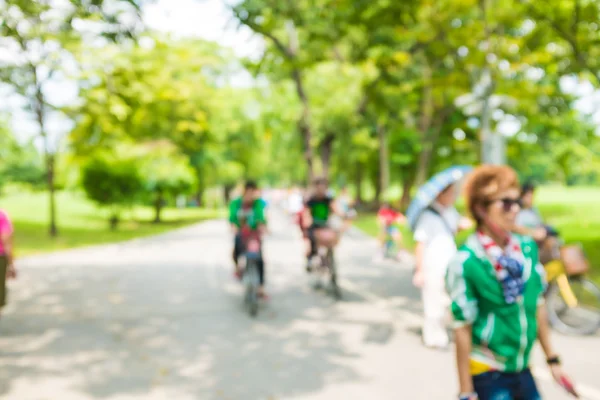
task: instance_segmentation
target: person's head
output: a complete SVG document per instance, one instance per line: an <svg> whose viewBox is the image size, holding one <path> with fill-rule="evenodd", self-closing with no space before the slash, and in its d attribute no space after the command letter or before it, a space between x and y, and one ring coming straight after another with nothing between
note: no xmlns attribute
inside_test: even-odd
<svg viewBox="0 0 600 400"><path fill-rule="evenodd" d="M530 208L533 206L535 189L537 189L536 188L533 182L529 181L522 185L521 190L521 196L522 206L525 208Z"/></svg>
<svg viewBox="0 0 600 400"><path fill-rule="evenodd" d="M243 198L245 201L249 201L254 200L256 199L259 192L257 183L253 181L247 181L244 186Z"/></svg>
<svg viewBox="0 0 600 400"><path fill-rule="evenodd" d="M465 185L465 194L467 205L471 214L476 221L479 228L486 227L495 231L499 228L506 233L513 229L516 217L520 209L520 188L517 174L513 169L507 166L483 165L475 169L467 178Z"/></svg>
<svg viewBox="0 0 600 400"><path fill-rule="evenodd" d="M327 195L328 187L328 183L327 179L323 178L316 178L313 182L314 189L315 191L315 195L320 196L318 197L323 197Z"/></svg>
<svg viewBox="0 0 600 400"><path fill-rule="evenodd" d="M455 202L457 197L456 189L456 185L452 184L447 187L437 196L436 201L439 204L444 207L448 207L452 206Z"/></svg>

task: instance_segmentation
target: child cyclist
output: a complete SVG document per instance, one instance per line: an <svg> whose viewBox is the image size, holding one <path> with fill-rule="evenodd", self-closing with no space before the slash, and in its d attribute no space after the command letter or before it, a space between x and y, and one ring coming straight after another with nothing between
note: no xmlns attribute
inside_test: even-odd
<svg viewBox="0 0 600 400"><path fill-rule="evenodd" d="M406 220L404 215L393 208L390 203L383 203L377 214L377 219L380 230L380 238L382 246L382 250L384 257L388 255L389 251L395 246L393 245L400 246L402 238L400 228L400 224L403 224Z"/></svg>

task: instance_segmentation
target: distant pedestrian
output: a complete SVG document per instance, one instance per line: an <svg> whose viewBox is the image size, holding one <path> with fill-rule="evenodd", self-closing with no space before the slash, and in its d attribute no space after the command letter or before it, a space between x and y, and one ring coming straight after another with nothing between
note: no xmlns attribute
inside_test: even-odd
<svg viewBox="0 0 600 400"><path fill-rule="evenodd" d="M449 339L447 331L448 309L449 300L444 287L444 280L449 262L454 256L457 250L455 242L455 237L461 223L461 217L454 205L456 198L456 186L452 184L443 190L422 214L417 221L414 231L414 238L417 244L415 252L416 258L416 268L413 280L414 285L422 290L422 296L424 311L424 318L422 334L425 346L433 348L444 349L449 345Z"/></svg>
<svg viewBox="0 0 600 400"><path fill-rule="evenodd" d="M6 283L7 279L14 278L16 277L16 270L14 266L13 239L13 225L6 211L0 210L0 311L6 305L7 293L7 287Z"/></svg>

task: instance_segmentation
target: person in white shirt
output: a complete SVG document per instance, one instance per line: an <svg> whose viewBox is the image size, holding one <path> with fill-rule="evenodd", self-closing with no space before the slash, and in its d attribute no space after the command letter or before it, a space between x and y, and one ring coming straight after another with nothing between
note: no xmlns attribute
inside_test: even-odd
<svg viewBox="0 0 600 400"><path fill-rule="evenodd" d="M470 221L461 217L454 206L457 196L455 185L451 185L438 195L436 199L421 215L416 224L414 232L414 238L417 244L415 252L416 258L416 268L413 279L413 284L421 289L424 311L424 320L422 332L423 342L427 347L444 349L450 344L446 328L446 322L447 310L449 303L444 284L448 264L457 251L455 237L460 228L464 229L470 227Z"/></svg>
<svg viewBox="0 0 600 400"><path fill-rule="evenodd" d="M290 215L295 216L302 211L304 206L304 202L302 194L298 188L293 188L288 198L288 211Z"/></svg>

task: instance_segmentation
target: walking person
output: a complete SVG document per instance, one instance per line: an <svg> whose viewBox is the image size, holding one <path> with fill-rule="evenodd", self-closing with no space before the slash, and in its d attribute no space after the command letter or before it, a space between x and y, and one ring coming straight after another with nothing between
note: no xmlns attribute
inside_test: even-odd
<svg viewBox="0 0 600 400"><path fill-rule="evenodd" d="M14 266L13 239L13 226L9 217L5 211L0 210L0 314L2 309L6 305L7 297L7 287L6 283L8 279L16 277L16 270Z"/></svg>
<svg viewBox="0 0 600 400"><path fill-rule="evenodd" d="M456 355L460 390L459 399L478 400L537 400L541 398L529 368L529 360L533 344L539 340L554 378L566 388L572 388L560 365L560 360L552 345L543 294L546 286L544 270L538 260L538 249L533 238L512 234L521 202L517 173L507 166L480 166L468 178L465 189L466 201L470 212L476 221L477 230L465 243L450 263L446 279L447 289L451 299L451 309L455 323Z"/></svg>
<svg viewBox="0 0 600 400"><path fill-rule="evenodd" d="M457 196L457 184L471 168L463 167L453 167L435 176L419 190L415 199L407 211L407 217L414 234L416 245L415 253L416 259L416 267L413 278L413 284L421 290L422 296L424 317L422 331L422 338L425 346L436 349L446 349L450 343L447 330L449 300L445 290L445 277L448 264L456 252L455 235L460 229L469 227L469 222L462 218L454 206Z"/></svg>
<svg viewBox="0 0 600 400"><path fill-rule="evenodd" d="M426 347L445 349L449 344L449 339L446 328L448 300L444 287L444 282L447 265L456 252L455 236L459 227L460 215L454 206L456 198L456 190L454 185L449 185L423 213L417 223L414 234L414 238L417 244L415 249L416 261L416 268L413 279L414 285L421 289L424 312L424 319L422 331L423 341Z"/></svg>

